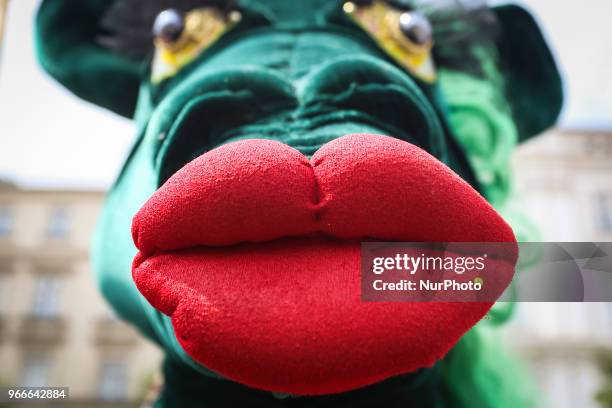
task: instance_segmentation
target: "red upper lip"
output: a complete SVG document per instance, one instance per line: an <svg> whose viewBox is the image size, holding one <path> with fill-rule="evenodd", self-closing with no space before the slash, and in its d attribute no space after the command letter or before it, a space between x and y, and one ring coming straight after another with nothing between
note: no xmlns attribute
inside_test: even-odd
<svg viewBox="0 0 612 408"><path fill-rule="evenodd" d="M172 250L201 246L226 246L244 242L262 242L290 236L301 236L319 232L334 238L349 239L374 238L393 241L452 242L510 242L515 240L512 230L490 205L470 186L451 170L425 151L408 143L391 137L367 135L349 135L330 142L317 151L310 161L295 149L276 141L252 139L225 145L201 156L181 169L158 190L134 217L132 232L135 244L142 253L147 254L159 250Z"/></svg>
<svg viewBox="0 0 612 408"><path fill-rule="evenodd" d="M228 144L202 155L175 174L150 199L133 219L133 238L140 252L134 262L133 274L137 286L154 307L171 316L179 343L194 359L229 378L257 388L297 394L322 394L344 391L433 364L488 311L492 303L402 303L392 304L360 302L359 290L359 246L354 240L373 238L381 240L431 242L516 242L511 228L479 194L442 163L416 146L390 137L370 135L350 135L335 140L322 147L310 160L289 146L270 140L248 140ZM277 241L281 238L307 236L314 233L354 242L294 240Z"/></svg>

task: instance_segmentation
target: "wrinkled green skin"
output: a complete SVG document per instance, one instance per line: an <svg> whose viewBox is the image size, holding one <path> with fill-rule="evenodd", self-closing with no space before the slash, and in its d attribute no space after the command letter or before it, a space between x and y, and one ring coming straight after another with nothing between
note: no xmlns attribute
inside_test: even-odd
<svg viewBox="0 0 612 408"><path fill-rule="evenodd" d="M131 276L131 263L136 251L129 232L133 216L166 178L187 162L203 152L233 140L252 137L275 139L290 145L309 156L326 142L350 133L365 132L390 135L409 141L431 152L479 190L495 189L496 183L480 183L468 164L478 153L466 153L462 147L479 141L469 141L469 131L458 135L451 128L469 127L470 116L461 110L461 104L448 107L444 93L452 93L454 83L473 80L494 90L501 85L490 78L446 80L448 76L442 71L440 85L422 84L388 58L372 39L343 17L339 3L322 0L294 1L267 0L263 9L255 2L245 2L244 18L239 29L227 35L172 79L155 86L143 80L136 115L139 131L133 150L108 198L98 227L93 254L98 283L104 295L118 314L130 322L166 352L165 372L168 379L157 406L348 406L459 406L483 407L525 406L512 373L498 355L490 359L481 329L474 329L434 368L394 379L342 395L316 398L284 396L253 390L223 379L192 360L180 346L175 337L170 319L153 308L136 289ZM511 117L498 90L500 100L492 118L483 113L473 120L501 121L510 131L510 140L502 153L507 156L517 140ZM493 167L498 174L505 175L507 160Z"/></svg>

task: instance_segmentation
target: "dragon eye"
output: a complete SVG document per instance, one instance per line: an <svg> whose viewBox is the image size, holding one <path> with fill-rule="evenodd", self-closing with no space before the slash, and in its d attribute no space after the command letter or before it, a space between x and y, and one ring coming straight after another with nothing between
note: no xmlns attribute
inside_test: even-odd
<svg viewBox="0 0 612 408"><path fill-rule="evenodd" d="M404 36L413 43L418 46L427 46L431 44L433 36L433 29L428 19L423 14L413 11L402 13L399 18L399 27Z"/></svg>
<svg viewBox="0 0 612 408"><path fill-rule="evenodd" d="M415 77L430 84L437 78L432 56L433 38L433 28L428 18L423 14L415 10L408 10L404 7L400 7L399 1L381 0L359 1L349 1L344 3L342 9L348 17L371 36L379 45L382 49Z"/></svg>
<svg viewBox="0 0 612 408"><path fill-rule="evenodd" d="M185 13L172 9L163 10L157 17L154 23L153 29L155 48L155 52L152 65L151 79L154 84L158 83L177 74L183 67L195 60L197 56L213 45L221 36L241 21L241 13L237 10L226 10L213 6L208 6L194 9Z"/></svg>
<svg viewBox="0 0 612 408"><path fill-rule="evenodd" d="M174 9L168 9L163 11L156 17L153 28L153 34L156 39L168 45L176 43L181 37L185 28L185 22L182 13Z"/></svg>

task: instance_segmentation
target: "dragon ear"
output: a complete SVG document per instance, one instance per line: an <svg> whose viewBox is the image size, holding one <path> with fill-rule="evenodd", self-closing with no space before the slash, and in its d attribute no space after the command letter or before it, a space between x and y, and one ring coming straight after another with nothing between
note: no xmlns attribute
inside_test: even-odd
<svg viewBox="0 0 612 408"><path fill-rule="evenodd" d="M501 29L497 42L503 73L506 79L506 89L508 97L518 128L520 142L540 133L553 125L559 116L563 102L562 82L558 68L546 42L536 22L530 13L523 8L516 5L505 5L492 8Z"/></svg>
<svg viewBox="0 0 612 408"><path fill-rule="evenodd" d="M36 50L40 63L47 72L77 96L126 117L132 117L135 109L140 80L140 62L132 60L112 52L100 44L98 39L105 34L102 23L103 16L112 4L113 0L43 0L36 18Z"/></svg>

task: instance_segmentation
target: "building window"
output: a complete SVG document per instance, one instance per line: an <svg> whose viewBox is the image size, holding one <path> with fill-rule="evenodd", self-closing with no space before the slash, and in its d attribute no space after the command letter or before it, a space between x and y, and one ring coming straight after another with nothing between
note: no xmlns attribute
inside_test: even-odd
<svg viewBox="0 0 612 408"><path fill-rule="evenodd" d="M0 205L0 237L6 237L11 235L13 229L14 219L12 209L9 205Z"/></svg>
<svg viewBox="0 0 612 408"><path fill-rule="evenodd" d="M37 279L34 296L32 313L35 318L46 319L55 318L59 316L60 287L60 282L59 278L52 276L42 276Z"/></svg>
<svg viewBox="0 0 612 408"><path fill-rule="evenodd" d="M602 232L607 233L612 233L612 194L599 193L597 197L596 207L596 212L598 229Z"/></svg>
<svg viewBox="0 0 612 408"><path fill-rule="evenodd" d="M7 311L9 296L9 292L8 288L9 280L7 272L3 270L0 265L0 316Z"/></svg>
<svg viewBox="0 0 612 408"><path fill-rule="evenodd" d="M67 237L70 231L70 216L67 208L63 207L57 207L52 210L47 232L49 237L56 239L62 239Z"/></svg>
<svg viewBox="0 0 612 408"><path fill-rule="evenodd" d="M28 358L24 365L22 384L23 387L44 387L48 386L49 380L50 363L47 358Z"/></svg>
<svg viewBox="0 0 612 408"><path fill-rule="evenodd" d="M127 366L124 361L114 359L103 361L100 375L99 390L100 398L105 401L118 401L125 400L127 395L127 390L126 386L127 378Z"/></svg>

